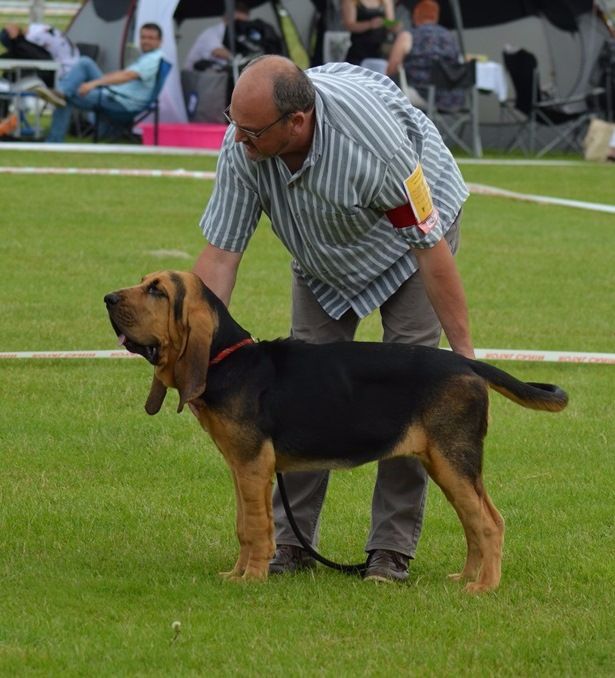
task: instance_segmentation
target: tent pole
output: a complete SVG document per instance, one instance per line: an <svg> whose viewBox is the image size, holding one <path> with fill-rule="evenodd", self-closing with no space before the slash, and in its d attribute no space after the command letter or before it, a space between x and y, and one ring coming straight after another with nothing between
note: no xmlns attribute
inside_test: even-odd
<svg viewBox="0 0 615 678"><path fill-rule="evenodd" d="M464 33L462 16L460 8L459 0L450 0L450 4L453 12L456 29L458 36L459 45L460 51L465 61L466 55L464 40Z"/></svg>
<svg viewBox="0 0 615 678"><path fill-rule="evenodd" d="M235 16L235 0L225 0L227 30L229 41L229 47L232 54L231 64L232 68L232 75L233 83L237 81L239 75L237 61L235 58L236 52Z"/></svg>

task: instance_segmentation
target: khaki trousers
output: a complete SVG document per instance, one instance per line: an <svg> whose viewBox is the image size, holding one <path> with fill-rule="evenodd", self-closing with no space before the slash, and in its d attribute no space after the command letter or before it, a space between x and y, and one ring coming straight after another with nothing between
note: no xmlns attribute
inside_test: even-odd
<svg viewBox="0 0 615 678"><path fill-rule="evenodd" d="M421 531L427 492L427 474L419 461L413 458L399 458L379 462L373 495L371 528L365 550L385 549L395 551L413 558ZM441 334L441 326L426 294L420 275L414 274L379 308L383 330L383 341L438 347ZM292 336L308 342L317 343L353 340L360 319L352 310L336 321L326 314L302 279L293 273L292 294ZM328 484L329 471L290 472L283 475L294 518L304 537L315 546L318 540L320 515ZM273 500L277 544L300 545L289 524L276 485ZM445 237L453 253L458 250L461 212Z"/></svg>

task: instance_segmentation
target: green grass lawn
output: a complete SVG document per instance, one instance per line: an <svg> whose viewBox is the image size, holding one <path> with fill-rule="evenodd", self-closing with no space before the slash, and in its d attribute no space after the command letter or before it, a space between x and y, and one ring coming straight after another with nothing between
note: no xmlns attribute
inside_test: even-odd
<svg viewBox="0 0 615 678"><path fill-rule="evenodd" d="M174 393L155 418L143 413L152 370L144 360L1 361L0 463L0 676L245 675L613 676L615 662L613 622L614 472L614 366L499 362L522 380L557 382L571 394L568 410L556 415L525 410L493 393L484 480L507 525L502 584L497 593L470 598L445 577L462 565L465 547L459 520L435 486L431 487L423 536L406 586L376 586L320 567L315 573L274 579L263 585L231 585L216 574L232 565L236 555L233 485L223 460L188 412L176 415ZM0 175L1 238L0 351L110 349L117 344L103 305L104 293L137 281L146 272L167 267L188 269L204 244L197 223L213 186L210 181L169 178ZM615 216L472 195L465 210L459 265L466 283L476 347L615 352ZM241 323L263 340L288 334L290 262L264 219L244 260L230 310ZM614 168L591 165L552 168L464 165L465 179L517 191L613 203ZM349 563L360 559L368 529L374 466L333 475L323 517L322 553ZM206 157L37 154L1 151L0 165L212 169L215 161ZM360 339L379 339L378 317L369 317L360 329ZM176 640L170 624L177 619L183 625Z"/></svg>

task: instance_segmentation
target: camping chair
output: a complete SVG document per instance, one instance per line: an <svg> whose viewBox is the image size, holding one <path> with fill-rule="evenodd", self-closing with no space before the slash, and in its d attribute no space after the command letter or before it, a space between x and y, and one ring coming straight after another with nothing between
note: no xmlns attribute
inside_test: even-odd
<svg viewBox="0 0 615 678"><path fill-rule="evenodd" d="M583 133L591 117L591 113L588 107L588 96L600 94L602 90L597 89L565 98L550 97L541 90L537 60L534 54L524 49L513 51L503 51L504 65L512 81L515 91L515 99L504 102L502 110L503 116L520 125L520 130L506 150L519 146L525 152L524 138L526 130L529 134L529 153L540 157L563 142L566 146L578 151L582 150ZM538 128L541 127L555 131L555 135L546 143L538 140ZM537 139L541 147L536 149Z"/></svg>
<svg viewBox="0 0 615 678"><path fill-rule="evenodd" d="M79 51L81 56L86 56L90 57L93 61L97 62L99 56L100 50L100 46L94 43L77 42L76 45Z"/></svg>
<svg viewBox="0 0 615 678"><path fill-rule="evenodd" d="M482 157L482 145L479 128L478 92L475 86L476 82L476 65L474 60L456 64L448 63L434 58L431 64L430 82L427 88L427 108L426 113L439 130L443 137L453 142L475 157ZM464 90L464 101L461 107L448 109L438 105L438 91ZM471 141L469 145L463 138L464 127L470 124L471 134Z"/></svg>
<svg viewBox="0 0 615 678"><path fill-rule="evenodd" d="M323 41L323 63L336 62L344 62L348 50L350 46L351 39L351 35L349 31L325 31Z"/></svg>
<svg viewBox="0 0 615 678"><path fill-rule="evenodd" d="M94 143L99 142L101 125L103 122L112 126L116 125L133 127L138 123L142 121L149 115L153 113L154 117L154 144L158 146L159 108L159 97L167 77L173 65L164 59L161 59L153 88L148 102L138 111L112 112L98 108L94 109L95 116L94 129Z"/></svg>

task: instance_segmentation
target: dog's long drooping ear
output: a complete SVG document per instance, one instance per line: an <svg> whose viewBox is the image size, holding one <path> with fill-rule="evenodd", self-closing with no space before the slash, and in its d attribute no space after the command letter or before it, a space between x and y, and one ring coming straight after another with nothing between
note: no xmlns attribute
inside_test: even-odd
<svg viewBox="0 0 615 678"><path fill-rule="evenodd" d="M154 375L150 389L150 392L145 405L145 409L148 414L151 415L157 414L163 404L167 390L166 386Z"/></svg>
<svg viewBox="0 0 615 678"><path fill-rule="evenodd" d="M176 361L174 369L175 382L180 398L177 412L180 413L186 403L198 397L205 391L211 344L213 335L213 327L212 316L203 308L193 306L186 327L187 337L181 354Z"/></svg>

